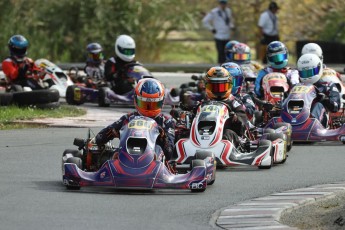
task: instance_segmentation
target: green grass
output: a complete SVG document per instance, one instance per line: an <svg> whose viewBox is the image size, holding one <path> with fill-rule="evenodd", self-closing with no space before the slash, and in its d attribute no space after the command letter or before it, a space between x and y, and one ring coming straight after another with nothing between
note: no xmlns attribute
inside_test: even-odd
<svg viewBox="0 0 345 230"><path fill-rule="evenodd" d="M1 107L0 112L0 130L9 129L31 128L32 127L44 127L40 125L24 124L17 123L18 121L25 120L30 120L40 118L53 118L72 117L81 116L87 113L85 110L71 106L63 105L59 108L55 109L41 109L26 107L28 108L22 108L15 106L7 106Z"/></svg>

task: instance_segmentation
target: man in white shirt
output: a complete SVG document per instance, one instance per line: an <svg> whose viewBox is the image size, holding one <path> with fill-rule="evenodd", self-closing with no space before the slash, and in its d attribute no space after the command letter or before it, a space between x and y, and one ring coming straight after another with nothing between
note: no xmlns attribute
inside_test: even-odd
<svg viewBox="0 0 345 230"><path fill-rule="evenodd" d="M235 30L234 21L231 9L227 5L228 0L218 0L219 6L213 9L204 17L202 21L205 28L209 29L214 35L214 37L218 54L218 63L221 64L225 62L225 47L226 43L230 40L230 29Z"/></svg>
<svg viewBox="0 0 345 230"><path fill-rule="evenodd" d="M266 48L268 44L274 41L279 41L279 36L278 19L276 15L277 11L278 12L279 8L276 2L271 2L269 5L268 9L262 13L261 14L258 23L259 29L260 27L261 38L260 43L262 44L262 48L260 51L260 58L262 59L263 63L267 63L265 52Z"/></svg>

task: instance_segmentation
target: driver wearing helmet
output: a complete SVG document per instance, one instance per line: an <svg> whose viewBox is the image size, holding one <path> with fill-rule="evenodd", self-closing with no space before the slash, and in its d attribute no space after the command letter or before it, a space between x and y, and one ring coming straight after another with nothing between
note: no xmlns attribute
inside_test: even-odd
<svg viewBox="0 0 345 230"><path fill-rule="evenodd" d="M145 116L154 119L157 123L160 129L160 134L156 142L163 150L163 151L167 161L171 158L173 152L175 135L175 124L172 118L168 115L162 114L162 109L164 100L165 92L163 84L159 81L155 79L150 78L146 78L139 81L135 88L134 103L136 111L122 116L120 119L107 127L103 129L96 135L95 140L96 144L100 146L117 137L118 139L120 129L132 119L136 116Z"/></svg>
<svg viewBox="0 0 345 230"><path fill-rule="evenodd" d="M124 71L127 64L136 63L135 59L135 50L136 46L135 42L131 36L125 35L120 35L115 42L115 52L116 56L108 59L105 65L105 71L104 73L106 80L112 84L112 90L116 93L121 95L130 91L133 89L132 82L129 81L124 74Z"/></svg>
<svg viewBox="0 0 345 230"><path fill-rule="evenodd" d="M323 56L323 52L321 48L318 44L314 43L308 43L304 45L301 51L301 55L305 54L310 53L317 55L320 59L323 64L323 70L324 68L323 75L321 78L321 79L330 78L325 76L326 74L329 76L328 72L333 72L334 76L335 76L341 81L342 81L340 73L339 73L332 69L328 67L324 64Z"/></svg>
<svg viewBox="0 0 345 230"><path fill-rule="evenodd" d="M221 67L211 67L206 73L204 78L205 78L206 95L207 99L199 104L200 106L208 101L214 100L224 102L227 106L229 110L234 113L232 117L226 121L224 126L223 139L226 139L232 142L237 148L241 143L239 137L243 136L245 128L252 128L248 120L245 107L241 100L231 95L233 80L232 76L225 68Z"/></svg>
<svg viewBox="0 0 345 230"><path fill-rule="evenodd" d="M229 62L222 64L221 67L224 67L230 74L233 78L232 83L232 87L231 94L235 97L241 100L242 102L245 106L246 113L249 119L253 116L255 109L255 105L250 95L242 92L243 83L244 81L243 72L240 66L237 64L233 62Z"/></svg>
<svg viewBox="0 0 345 230"><path fill-rule="evenodd" d="M27 39L21 35L13 35L8 42L8 47L10 52L10 56L4 59L2 63L2 68L8 82L13 85L15 84L24 87L29 87L33 89L41 88L33 78L29 78L29 74L33 69L33 60L27 57L26 58L27 53L27 49L29 44Z"/></svg>
<svg viewBox="0 0 345 230"><path fill-rule="evenodd" d="M315 54L308 53L303 55L298 59L297 66L301 83L314 84L314 85L318 92L318 96L311 108L311 114L314 118L318 119L323 126L327 127L328 120L326 110L330 112L337 112L340 107L340 96L339 91L337 87L334 83L328 83L326 84L320 80L324 70L322 60Z"/></svg>
<svg viewBox="0 0 345 230"><path fill-rule="evenodd" d="M232 61L231 60L233 50L232 52L232 50L233 46L241 42L235 40L231 40L227 42L225 46L225 52L226 62Z"/></svg>
<svg viewBox="0 0 345 230"><path fill-rule="evenodd" d="M286 77L289 82L290 88L295 84L299 83L299 78L298 71L287 67L288 63L288 51L286 45L279 41L274 41L268 44L266 54L268 65L267 67L259 71L257 78L256 78L254 91L258 98L262 98L264 96L262 86L262 80L264 76L270 73L275 72L283 73Z"/></svg>
<svg viewBox="0 0 345 230"><path fill-rule="evenodd" d="M89 77L96 80L102 80L104 77L104 61L103 52L102 54L103 49L101 45L98 43L91 43L86 46L87 55L86 66L84 67L84 71L88 77Z"/></svg>

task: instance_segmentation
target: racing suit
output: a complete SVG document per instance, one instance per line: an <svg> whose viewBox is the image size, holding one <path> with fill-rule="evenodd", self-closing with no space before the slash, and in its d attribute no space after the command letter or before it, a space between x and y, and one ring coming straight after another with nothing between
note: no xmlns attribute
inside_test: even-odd
<svg viewBox="0 0 345 230"><path fill-rule="evenodd" d="M32 89L39 89L43 88L37 83L37 81L32 78L29 78L29 73L32 73L33 67L33 60L29 58L25 57L23 61L21 62L17 62L14 58L10 57L5 58L2 63L2 68L8 82L12 85L20 85L23 87L29 87Z"/></svg>
<svg viewBox="0 0 345 230"><path fill-rule="evenodd" d="M160 128L165 131L156 139L156 144L161 147L167 160L170 160L173 152L174 147L175 131L175 123L173 119L172 119L170 115L161 114L160 114L154 118ZM103 129L96 135L95 140L96 144L100 146L117 137L119 137L119 133L120 129L136 116L142 116L137 112L133 112L128 114L124 115L117 121Z"/></svg>
<svg viewBox="0 0 345 230"><path fill-rule="evenodd" d="M285 74L286 77L290 86L290 90L295 84L299 83L299 75L297 70L292 69L288 67L280 69L274 69L270 67L267 67L259 71L258 75L255 81L255 86L254 91L258 98L260 99L264 96L263 93L262 84L262 80L264 77L266 75L273 72L277 72Z"/></svg>
<svg viewBox="0 0 345 230"><path fill-rule="evenodd" d="M318 81L314 85L319 93L321 93L325 95L325 97L321 98L312 105L311 110L311 115L315 118L319 120L322 125L326 128L327 128L328 119L327 115L327 111L332 112L334 112L333 113L338 111L340 107L340 94L336 84L332 83L323 82Z"/></svg>
<svg viewBox="0 0 345 230"><path fill-rule="evenodd" d="M122 95L126 93L131 91L133 88L132 83L127 80L124 71L125 71L125 67L127 64L138 63L134 60L130 62L126 62L117 57L110 57L105 64L104 75L106 80L111 83L112 87L112 90L116 93Z"/></svg>
<svg viewBox="0 0 345 230"><path fill-rule="evenodd" d="M105 66L104 62L102 62L98 65L88 62L87 61L85 68L84 66L84 71L88 77L90 77L95 80L103 80L104 78L104 70Z"/></svg>

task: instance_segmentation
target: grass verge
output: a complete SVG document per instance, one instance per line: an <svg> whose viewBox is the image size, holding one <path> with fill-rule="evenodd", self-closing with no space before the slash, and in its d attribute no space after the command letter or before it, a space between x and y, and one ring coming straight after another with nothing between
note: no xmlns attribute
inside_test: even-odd
<svg viewBox="0 0 345 230"><path fill-rule="evenodd" d="M58 109L41 109L33 108L29 107L25 108L14 106L7 106L1 107L0 112L0 130L11 129L15 129L45 127L41 125L23 124L18 122L22 120L30 120L40 118L51 118L74 117L81 116L87 113L85 110L72 106L65 105L61 105Z"/></svg>

